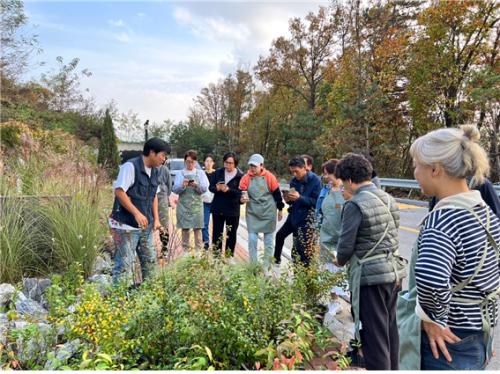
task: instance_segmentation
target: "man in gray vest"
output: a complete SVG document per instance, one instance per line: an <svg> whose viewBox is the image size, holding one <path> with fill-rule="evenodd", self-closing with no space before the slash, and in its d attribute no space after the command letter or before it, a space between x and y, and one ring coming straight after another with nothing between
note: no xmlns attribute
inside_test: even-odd
<svg viewBox="0 0 500 374"><path fill-rule="evenodd" d="M158 175L159 189L157 194L158 198L158 209L161 226L159 234L162 247L161 254L163 258L168 258L169 238L169 199L172 189L172 183L170 171L167 165L167 162L166 162L158 168Z"/></svg>
<svg viewBox="0 0 500 374"><path fill-rule="evenodd" d="M360 340L365 363L367 370L398 370L399 339L396 322L396 303L401 279L406 276L404 260L397 255L398 245L399 209L394 199L371 182L373 168L369 161L361 155L349 153L340 160L335 172L336 177L342 180L344 188L353 197L345 203L342 215L341 233L338 244L336 264L342 266L348 263L349 281L356 338Z"/></svg>
<svg viewBox="0 0 500 374"><path fill-rule="evenodd" d="M157 168L165 162L167 155L170 151L169 144L158 138L151 138L145 143L142 155L129 160L120 167L120 171L114 185L115 200L109 220L112 235L116 246L115 261L113 272L113 283L117 283L123 278L127 284L133 283L133 264L137 252L140 261L143 280L149 276L153 270L156 263L156 255L153 244L153 231L161 227L158 210L158 200L157 193L159 188L158 173Z"/></svg>

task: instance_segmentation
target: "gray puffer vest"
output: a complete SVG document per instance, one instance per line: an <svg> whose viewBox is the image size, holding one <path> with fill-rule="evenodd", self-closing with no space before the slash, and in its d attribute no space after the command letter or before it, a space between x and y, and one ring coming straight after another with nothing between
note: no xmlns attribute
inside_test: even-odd
<svg viewBox="0 0 500 374"><path fill-rule="evenodd" d="M384 238L378 245L376 249L371 253L370 257L386 253L388 257L376 259L366 262L361 273L361 286L392 283L406 276L405 261L398 256L399 238L398 239L399 215L399 209L394 199L389 195L380 189L367 186L359 189L353 196L351 201L358 206L363 216L356 240L354 254L360 259L368 253L376 244L384 234L387 226L388 228L387 233ZM387 208L389 208L391 214L390 215Z"/></svg>

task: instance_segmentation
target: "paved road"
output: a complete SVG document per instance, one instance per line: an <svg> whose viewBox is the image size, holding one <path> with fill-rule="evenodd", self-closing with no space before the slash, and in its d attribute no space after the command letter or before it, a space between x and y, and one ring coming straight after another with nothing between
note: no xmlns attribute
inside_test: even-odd
<svg viewBox="0 0 500 374"><path fill-rule="evenodd" d="M408 259L410 258L412 246L417 237L418 231L418 225L425 216L427 212L427 208L425 208L404 204L400 204L400 228L399 232L400 238L400 255ZM247 239L246 224L244 220L244 215L243 213L238 234L238 242L245 248L247 248ZM498 356L493 358L487 368L489 370L500 370L500 357ZM500 355L500 336L499 327L497 327L497 334L495 335L494 348ZM290 236L285 243L284 253L290 255L290 249L292 245L292 238ZM278 223L278 229L279 229L287 217L285 216L282 221ZM259 244L259 248L264 247L260 239ZM287 266L286 265L286 260L281 261ZM406 279L403 286L406 287Z"/></svg>

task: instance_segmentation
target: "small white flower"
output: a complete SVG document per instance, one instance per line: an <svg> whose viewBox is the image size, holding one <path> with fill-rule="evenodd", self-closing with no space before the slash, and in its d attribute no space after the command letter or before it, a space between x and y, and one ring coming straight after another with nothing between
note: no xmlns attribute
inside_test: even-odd
<svg viewBox="0 0 500 374"><path fill-rule="evenodd" d="M82 246L81 249L85 249L86 247L87 246Z"/></svg>
<svg viewBox="0 0 500 374"><path fill-rule="evenodd" d="M55 242L55 238L53 236L51 239L54 244Z"/></svg>
<svg viewBox="0 0 500 374"><path fill-rule="evenodd" d="M79 234L78 237L78 239L81 239L79 240L83 239L83 235Z"/></svg>

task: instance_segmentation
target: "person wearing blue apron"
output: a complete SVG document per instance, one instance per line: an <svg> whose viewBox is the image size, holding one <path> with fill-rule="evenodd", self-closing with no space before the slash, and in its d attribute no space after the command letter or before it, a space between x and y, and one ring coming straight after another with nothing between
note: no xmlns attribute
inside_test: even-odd
<svg viewBox="0 0 500 374"><path fill-rule="evenodd" d="M179 200L176 209L177 227L182 230L182 243L184 251L190 250L189 237L190 231L193 230L195 239L195 249L199 250L203 248L202 233L201 231L204 227L202 194L208 190L209 183L204 171L196 168L197 152L193 150L188 150L184 156L185 164L185 168L176 175L173 188L173 192L179 195Z"/></svg>
<svg viewBox="0 0 500 374"><path fill-rule="evenodd" d="M333 159L323 163L323 175L328 179L327 191L317 210L320 232L320 257L323 263L331 263L336 256L336 249L340 233L341 225L341 214L345 201L342 194L342 184L340 180L335 177L335 169L339 160Z"/></svg>
<svg viewBox="0 0 500 374"><path fill-rule="evenodd" d="M352 309L355 325L355 337L360 342L366 369L371 370L398 370L399 338L396 321L396 306L401 279L406 276L406 261L398 255L399 240L398 236L399 218L399 210L396 203L392 197L378 188L371 182L372 166L364 156L348 152L339 162L335 171L335 176L342 180L343 186L352 196L345 204L342 216L341 232L338 242L335 265L340 266L348 264L348 275Z"/></svg>
<svg viewBox="0 0 500 374"><path fill-rule="evenodd" d="M253 154L248 161L249 171L241 179L239 188L242 192L241 202L246 204L246 220L248 232L248 248L251 262L258 262L257 249L258 237L259 233L263 233L264 237L264 269L268 270L271 263L271 258L274 252L274 234L276 227L276 220L282 220L282 210L284 206L277 178L263 166L264 160L263 156L259 154Z"/></svg>

